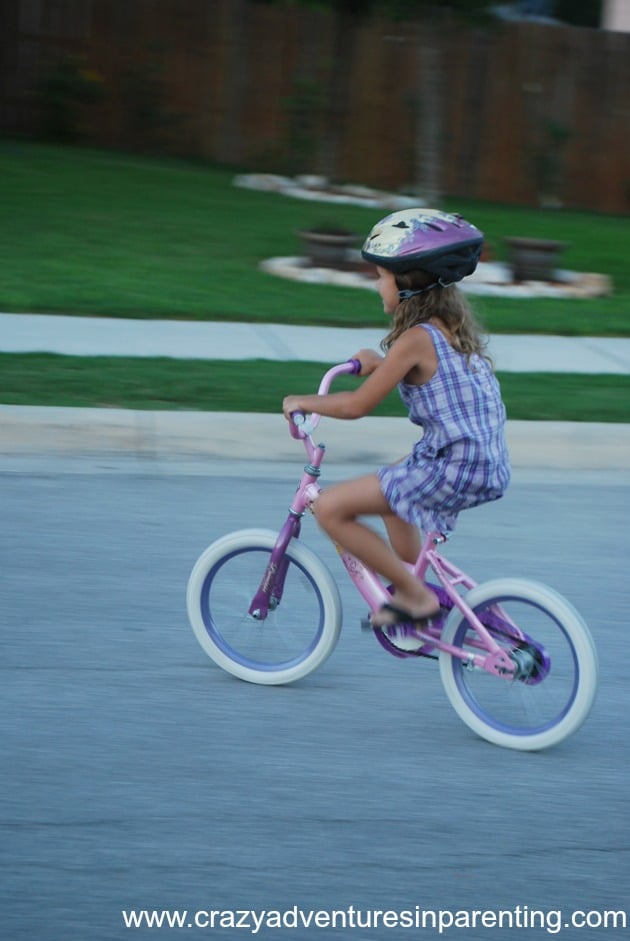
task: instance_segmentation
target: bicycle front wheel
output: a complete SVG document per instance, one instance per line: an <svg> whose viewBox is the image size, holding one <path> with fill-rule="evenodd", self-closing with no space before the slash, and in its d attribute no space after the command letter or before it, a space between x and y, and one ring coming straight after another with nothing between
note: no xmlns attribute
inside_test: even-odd
<svg viewBox="0 0 630 941"><path fill-rule="evenodd" d="M522 750L539 750L555 745L576 731L588 716L595 697L598 675L597 654L588 627L573 606L550 587L530 580L506 578L487 582L471 590L466 596L466 602L517 666L515 678L504 679L475 668L444 651L440 653L441 679L452 706L463 721L481 737L500 746ZM478 654L478 636L459 609L454 607L442 635L442 641Z"/></svg>
<svg viewBox="0 0 630 941"><path fill-rule="evenodd" d="M257 620L248 612L264 575L278 535L272 531L249 528L223 537L206 549L193 568L187 588L187 610L194 633L202 648L215 663L234 676L249 682L268 685L290 683L308 674L321 665L336 646L341 627L341 604L337 587L329 571L313 552L295 540L291 541L286 551L287 570L284 578L281 599L264 619Z"/></svg>

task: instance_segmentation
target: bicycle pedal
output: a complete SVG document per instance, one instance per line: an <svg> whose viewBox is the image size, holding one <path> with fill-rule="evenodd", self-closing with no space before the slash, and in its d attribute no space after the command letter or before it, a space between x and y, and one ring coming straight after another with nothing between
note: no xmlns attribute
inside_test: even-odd
<svg viewBox="0 0 630 941"><path fill-rule="evenodd" d="M362 618L360 622L360 627L362 631L368 631L372 632L374 629L369 616L365 616L367 617Z"/></svg>

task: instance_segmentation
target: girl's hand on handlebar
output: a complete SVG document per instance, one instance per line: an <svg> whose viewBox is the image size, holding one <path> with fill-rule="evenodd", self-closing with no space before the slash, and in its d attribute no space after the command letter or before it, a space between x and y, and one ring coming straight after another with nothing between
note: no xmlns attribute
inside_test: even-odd
<svg viewBox="0 0 630 941"><path fill-rule="evenodd" d="M361 365L361 370L359 375L363 377L370 375L383 361L383 357L374 350L368 349L362 349L353 355L352 359L355 359L359 361Z"/></svg>
<svg viewBox="0 0 630 941"><path fill-rule="evenodd" d="M291 421L291 414L297 412L306 412L306 409L302 405L303 398L298 395L289 395L284 398L283 403L283 413L287 421Z"/></svg>

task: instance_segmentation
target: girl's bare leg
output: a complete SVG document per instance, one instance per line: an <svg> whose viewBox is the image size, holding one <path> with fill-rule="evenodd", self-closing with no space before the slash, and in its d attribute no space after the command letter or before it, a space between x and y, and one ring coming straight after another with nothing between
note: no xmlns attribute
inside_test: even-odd
<svg viewBox="0 0 630 941"><path fill-rule="evenodd" d="M392 522L392 512L383 495L376 475L371 475L334 486L320 494L314 508L317 520L326 533L337 543L394 585L396 604L403 608L416 618L429 616L437 612L439 605L437 598L423 583L411 573L397 554L380 535L357 519L360 515L381 515L389 522L388 533L392 532L405 561L413 551L416 555L408 561L415 561L419 551L419 536L417 532L414 539L412 527L400 520L400 525ZM387 623L392 619L385 611L383 615L372 620L375 625Z"/></svg>
<svg viewBox="0 0 630 941"><path fill-rule="evenodd" d="M419 529L412 524L406 522L391 512L387 515L383 515L383 519L389 538L390 544L400 559L410 564L415 564L421 550L421 539Z"/></svg>

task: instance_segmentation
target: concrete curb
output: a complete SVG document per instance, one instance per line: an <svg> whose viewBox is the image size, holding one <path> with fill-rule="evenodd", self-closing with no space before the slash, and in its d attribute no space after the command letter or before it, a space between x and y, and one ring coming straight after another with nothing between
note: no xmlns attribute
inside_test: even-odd
<svg viewBox="0 0 630 941"><path fill-rule="evenodd" d="M62 408L0 405L0 454L4 456L27 455L46 453L59 456L123 453L141 458L170 458L174 456L212 460L293 461L302 454L299 443L289 437L282 415L241 413ZM628 471L630 467L630 424L510 421L506 427L513 468ZM408 452L416 437L413 427L406 418L381 418L369 417L356 422L324 422L314 437L325 442L329 450L328 463L378 464L394 461Z"/></svg>

